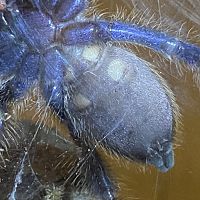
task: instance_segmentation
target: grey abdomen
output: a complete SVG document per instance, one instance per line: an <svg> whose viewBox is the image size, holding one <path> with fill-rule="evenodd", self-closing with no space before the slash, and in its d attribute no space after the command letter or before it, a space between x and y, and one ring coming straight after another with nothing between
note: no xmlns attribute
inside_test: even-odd
<svg viewBox="0 0 200 200"><path fill-rule="evenodd" d="M167 90L161 82L160 78L150 69L148 65L133 54L121 48L112 46L90 46L79 50L79 55L78 59L82 61L82 70L77 73L77 65L74 69L70 69L70 77L67 72L65 88L65 104L66 110L74 125L76 134L88 141L86 131L93 139L97 140L95 144L99 144L108 147L117 152L132 159L136 159L144 161L147 159L148 150L157 142L160 144L167 142L172 142L173 117L172 108L172 103L167 94Z"/></svg>

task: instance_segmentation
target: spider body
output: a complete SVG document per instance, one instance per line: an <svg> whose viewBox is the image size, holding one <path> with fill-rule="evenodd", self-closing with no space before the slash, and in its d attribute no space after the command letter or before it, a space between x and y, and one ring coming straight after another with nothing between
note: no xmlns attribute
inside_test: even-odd
<svg viewBox="0 0 200 200"><path fill-rule="evenodd" d="M2 82L1 93L5 94L1 101L1 106L6 113L7 102L23 98L27 91L38 84L47 103L70 128L70 132L77 145L83 149L84 156L79 165L81 170L90 169L89 175L86 179L92 193L98 193L102 199L114 199L115 197L113 185L96 151L96 146L102 146L117 154L139 162L152 164L162 171L167 171L173 166L174 162L172 146L173 134L177 120L174 113L176 105L173 101L173 96L163 80L149 68L148 64L138 58L127 50L106 43L110 41L116 41L133 42L153 49L163 54L198 66L200 58L200 48L194 45L180 41L164 34L145 28L121 22L93 21L84 17L84 12L90 2L82 0L52 1L32 0L34 1L13 1L9 3L7 9L2 12L0 22L1 26L0 35L0 77Z"/></svg>

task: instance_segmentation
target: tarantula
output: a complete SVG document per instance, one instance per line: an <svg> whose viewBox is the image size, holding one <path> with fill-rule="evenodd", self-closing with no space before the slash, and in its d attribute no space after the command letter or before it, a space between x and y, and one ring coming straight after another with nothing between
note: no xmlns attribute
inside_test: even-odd
<svg viewBox="0 0 200 200"><path fill-rule="evenodd" d="M74 168L73 179L78 170L85 177L90 192L96 195L101 199L116 199L115 188L104 167L96 149L100 146L116 155L146 164L153 165L163 172L167 171L174 165L173 144L174 131L178 122L178 109L171 91L163 79L144 61L128 50L117 45L116 42L134 43L151 49L169 58L187 63L195 68L199 66L200 60L200 47L187 43L163 33L129 23L118 21L109 21L98 19L92 19L85 17L85 13L91 2L87 0L68 0L64 1L48 0L14 0L6 2L6 8L2 7L0 22L0 82L1 136L2 144L5 139L4 135L5 129L4 124L10 103L22 99L33 88L38 87L45 101L47 107L51 108L59 117L62 122L67 124L71 135L77 148L81 148L81 155L78 155L79 161ZM33 143L28 138L26 151L29 152ZM2 150L7 150L3 145Z"/></svg>

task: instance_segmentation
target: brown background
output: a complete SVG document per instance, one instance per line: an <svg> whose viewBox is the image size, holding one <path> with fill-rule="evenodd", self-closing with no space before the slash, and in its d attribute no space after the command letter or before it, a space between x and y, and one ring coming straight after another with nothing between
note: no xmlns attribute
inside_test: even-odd
<svg viewBox="0 0 200 200"><path fill-rule="evenodd" d="M176 160L175 167L167 173L163 174L150 167L146 167L144 171L133 163L128 163L124 161L120 161L120 164L109 157L107 158L109 166L113 172L113 175L116 176L120 187L120 199L129 200L135 199L148 200L189 200L200 199L200 93L193 79L192 73L184 70L181 74L166 61L156 60L156 56L152 59L147 53L142 54L142 56L155 64L159 62L158 69L162 74L175 94L182 113L182 134L178 136L179 138L179 144L175 151L175 158ZM186 38L188 32L193 26L193 30L190 34L189 39L193 42L200 44L198 37L200 25L200 16L198 12L200 9L200 2L197 0L184 1L178 0L168 0L164 1L160 0L134 0L133 4L128 0L101 0L102 4L101 8L104 8L115 13L116 5L120 6L124 6L129 10L135 6L143 12L147 9L156 16L153 17L158 24L161 17L170 21L164 24L159 28L166 27L162 30L172 29L171 35L176 35L181 33L182 39ZM184 26L180 25L185 22Z"/></svg>

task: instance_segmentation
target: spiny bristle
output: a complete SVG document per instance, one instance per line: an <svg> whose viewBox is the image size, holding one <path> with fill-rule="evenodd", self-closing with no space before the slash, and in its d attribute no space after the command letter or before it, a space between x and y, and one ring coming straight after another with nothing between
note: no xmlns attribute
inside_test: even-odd
<svg viewBox="0 0 200 200"><path fill-rule="evenodd" d="M49 186L46 186L45 190L46 194L44 198L44 200L61 200L63 199L64 191L64 187L62 186L58 186L52 185L54 186L47 185Z"/></svg>
<svg viewBox="0 0 200 200"><path fill-rule="evenodd" d="M122 7L117 5L115 11L109 12L108 9L102 11L102 6L95 7L98 2L94 1L92 5L89 10L93 10L92 12L96 19L107 19L111 21L123 21L129 23L136 24L140 26L144 26L154 30L160 31L166 33L179 39L183 41L190 42L194 44L199 44L200 40L200 34L198 34L197 28L193 26L189 26L187 21L181 20L174 22L174 20L164 15L163 16L159 15L159 16L155 15L151 8L144 7L146 9L141 11L137 5L132 2L127 2L127 6ZM162 63L162 60L166 65L165 60L168 60L167 66L170 63L175 63L175 68L180 76L182 70L189 69L197 72L196 74L194 71L194 79L200 89L198 72L197 67L186 64L177 60L173 58L167 58L154 52L160 60L157 61ZM131 46L133 46L140 52L143 47L138 47L138 45L131 44L116 42L116 44L128 48ZM148 52L153 52L153 49Z"/></svg>
<svg viewBox="0 0 200 200"><path fill-rule="evenodd" d="M10 115L12 115L15 119L16 120L20 121L21 120L29 120L36 124L40 128L48 127L49 129L53 128L57 131L63 133L62 137L63 136L68 138L68 134L69 132L66 125L63 123L61 123L61 121L57 113L50 108L47 104L45 100L40 91L39 86L37 86L30 90L25 97L20 99L16 101L11 102L9 105Z"/></svg>
<svg viewBox="0 0 200 200"><path fill-rule="evenodd" d="M103 9L103 10L101 9L102 5L103 4L99 1L101 0L92 0L90 3L90 5L86 11L85 10L84 16L88 18L90 18L94 20L100 19L104 17L104 15L107 15L108 14L106 10L108 9Z"/></svg>
<svg viewBox="0 0 200 200"><path fill-rule="evenodd" d="M8 162L9 153L8 153L10 148L18 148L20 144L21 139L24 135L23 131L20 124L15 120L13 116L12 116L8 113L3 113L5 117L6 118L1 118L0 137L0 168L5 168Z"/></svg>
<svg viewBox="0 0 200 200"><path fill-rule="evenodd" d="M96 197L93 197L92 194L89 193L89 191L82 189L82 191L74 191L74 192L72 191L70 196L70 200L102 200Z"/></svg>
<svg viewBox="0 0 200 200"><path fill-rule="evenodd" d="M86 16L96 16L92 18L101 19L107 19L111 21L123 21L123 22L136 24L140 26L146 26L152 29L165 32L173 35L179 38L180 39L186 40L188 38L193 38L189 36L192 34L192 30L188 31L187 37L186 39L185 29L183 29L184 26L186 22L180 22L182 21L177 22L171 21L171 19L164 17L159 17L159 18L148 8L142 11L137 8L138 7L133 4L131 8L131 9L126 6L118 6L116 3L115 7L116 7L112 12L107 9L109 8L102 8L100 1L94 1L89 8L87 12ZM173 24L170 27L169 24Z"/></svg>

